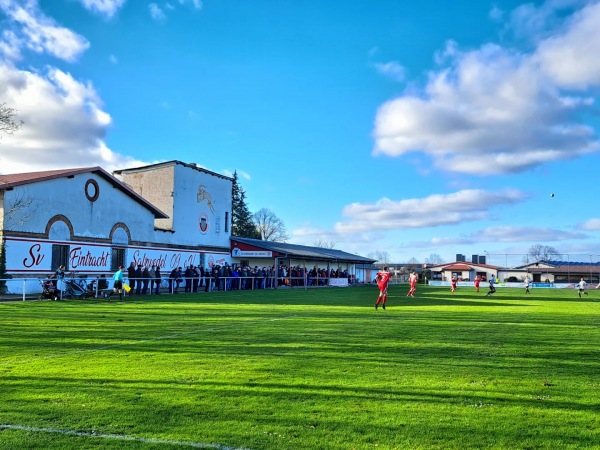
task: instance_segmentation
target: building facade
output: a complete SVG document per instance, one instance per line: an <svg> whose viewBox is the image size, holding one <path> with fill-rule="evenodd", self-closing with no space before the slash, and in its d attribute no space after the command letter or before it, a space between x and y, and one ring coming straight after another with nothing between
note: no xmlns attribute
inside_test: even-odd
<svg viewBox="0 0 600 450"><path fill-rule="evenodd" d="M372 264L373 260L337 250L231 237L232 195L233 179L180 161L170 161L162 163L116 171L112 175L99 167L58 170L0 176L0 242L4 242L9 291L30 293L39 291L39 279L47 278L61 265L65 266L67 277L109 277L120 266L160 267L162 276L168 276L173 269L192 265L210 269L216 266L270 267L278 275L281 267L287 278L291 275L308 279L311 269L319 269L318 280L328 279L327 285L346 285L356 282L369 281L370 272L356 269L357 265Z"/></svg>
<svg viewBox="0 0 600 450"><path fill-rule="evenodd" d="M208 266L230 262L229 240L230 231L232 179L177 161L121 171L123 182L100 167L60 170L0 176L0 239L5 245L7 274L15 278L27 277L34 278L47 277L62 263L73 276L88 275L95 276L111 274L120 265L126 266L131 262L144 266L158 265L167 275L173 268L194 265ZM25 291L34 291L40 287L36 281L25 287ZM168 212L162 210L155 203L161 204Z"/></svg>

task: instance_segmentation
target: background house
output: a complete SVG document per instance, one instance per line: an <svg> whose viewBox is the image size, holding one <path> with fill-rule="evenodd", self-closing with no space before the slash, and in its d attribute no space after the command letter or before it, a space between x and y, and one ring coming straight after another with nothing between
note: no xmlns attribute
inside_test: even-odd
<svg viewBox="0 0 600 450"><path fill-rule="evenodd" d="M430 279L437 281L450 281L454 276L460 281L473 281L477 275L483 281L485 281L492 277L497 277L500 267L486 264L471 263L460 261L456 261L454 262L429 266L426 268L430 271L431 275Z"/></svg>

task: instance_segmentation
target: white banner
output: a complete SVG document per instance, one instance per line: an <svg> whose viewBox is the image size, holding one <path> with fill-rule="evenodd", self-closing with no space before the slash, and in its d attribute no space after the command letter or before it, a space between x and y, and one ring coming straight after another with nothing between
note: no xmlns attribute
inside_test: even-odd
<svg viewBox="0 0 600 450"><path fill-rule="evenodd" d="M232 251L232 257L240 258L242 257L246 257L261 258L268 257L268 258L272 257L272 251L243 251L236 247Z"/></svg>
<svg viewBox="0 0 600 450"><path fill-rule="evenodd" d="M348 285L348 279L346 278L330 278L329 281L329 286L342 287L347 287Z"/></svg>
<svg viewBox="0 0 600 450"><path fill-rule="evenodd" d="M52 246L56 244L69 246L68 263L68 272L111 272L112 247L104 245L86 244L71 242L60 242L7 238L6 243L7 265L7 273L48 272L52 270ZM172 249L128 247L127 251L126 266L132 261L137 265L148 267L155 265L167 272L177 267L185 267L191 265L200 265L201 259L201 252ZM222 265L226 262L230 262L229 253L206 253L205 258L205 265L209 267L215 264Z"/></svg>
<svg viewBox="0 0 600 450"><path fill-rule="evenodd" d="M15 240L11 238L6 238L7 272L38 272L51 271L52 255L52 248L53 242L47 241ZM86 245L74 243L62 243L59 245L69 245L69 270L78 271L110 271L111 252L111 248L102 246Z"/></svg>

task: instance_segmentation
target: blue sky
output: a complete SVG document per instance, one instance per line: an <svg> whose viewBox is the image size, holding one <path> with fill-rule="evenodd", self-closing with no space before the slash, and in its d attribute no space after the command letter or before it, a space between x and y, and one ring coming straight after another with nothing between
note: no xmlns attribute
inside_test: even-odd
<svg viewBox="0 0 600 450"><path fill-rule="evenodd" d="M191 0L149 1L117 0L0 0L0 102L16 108L24 126L17 134L0 139L0 173L100 165L109 170L174 159L195 163L226 176L237 170L251 211L269 207L286 224L290 242L309 245L320 240L354 253L386 252L393 261L426 260L434 253L451 262L457 254L489 254L491 264L522 257L533 244L549 245L580 260L600 260L600 214L596 209L597 173L600 167L598 102L600 89L600 2L575 0L520 1L402 2L391 0L271 1Z"/></svg>

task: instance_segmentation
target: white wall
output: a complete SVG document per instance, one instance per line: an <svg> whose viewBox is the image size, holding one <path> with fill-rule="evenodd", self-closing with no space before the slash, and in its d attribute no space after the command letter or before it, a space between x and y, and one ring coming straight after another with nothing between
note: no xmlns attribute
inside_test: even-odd
<svg viewBox="0 0 600 450"><path fill-rule="evenodd" d="M212 174L179 164L176 164L175 171L173 225L175 232L170 238L168 242L175 244L223 247L229 248L230 244L229 240L231 227L232 191L232 181ZM199 196L200 185L203 193Z"/></svg>
<svg viewBox="0 0 600 450"><path fill-rule="evenodd" d="M151 241L166 244L229 248L229 241L231 226L232 194L232 180L228 178L176 162L172 162L123 172L121 176L124 182L145 199L169 215L169 219L157 219L155 223L158 229Z"/></svg>
<svg viewBox="0 0 600 450"><path fill-rule="evenodd" d="M127 195L122 190L115 188L103 178L91 173L87 173L68 178L60 178L16 187L12 190L5 192L5 206L21 199L31 199L31 205L19 212L25 218L22 223L15 219L6 230L35 233L44 233L49 220L56 215L63 215L68 218L72 225L76 236L104 238L108 238L113 225L118 222L123 222L129 227L132 240L149 241L154 237L154 215L147 209ZM99 185L99 196L95 202L89 201L85 193L85 186L88 179L94 179Z"/></svg>

